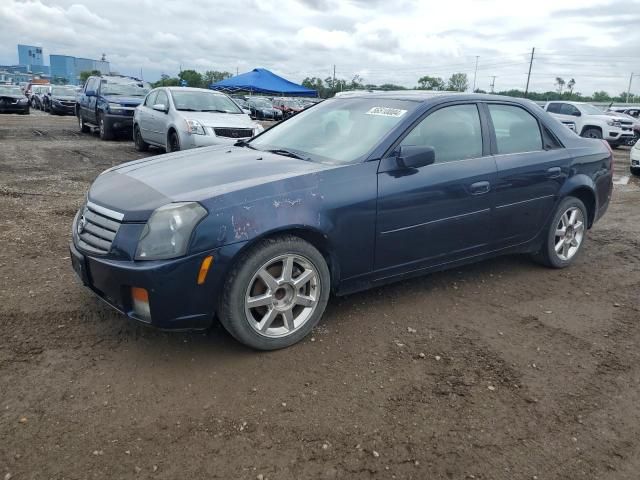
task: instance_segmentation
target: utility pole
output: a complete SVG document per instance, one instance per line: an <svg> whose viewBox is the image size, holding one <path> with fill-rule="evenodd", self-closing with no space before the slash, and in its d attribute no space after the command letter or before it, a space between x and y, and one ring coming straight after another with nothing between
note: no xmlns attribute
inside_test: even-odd
<svg viewBox="0 0 640 480"><path fill-rule="evenodd" d="M335 89L336 73L336 67L334 63L333 68L333 74L332 89L336 90Z"/></svg>
<svg viewBox="0 0 640 480"><path fill-rule="evenodd" d="M240 68L236 67L236 76L240 75L239 74L239 69Z"/></svg>
<svg viewBox="0 0 640 480"><path fill-rule="evenodd" d="M626 103L629 103L629 99L631 86L633 77L634 77L634 73L631 73L628 86L626 97Z"/></svg>
<svg viewBox="0 0 640 480"><path fill-rule="evenodd" d="M478 64L479 56L476 56L475 66L473 83L472 92L472 93L475 92L476 86L476 80Z"/></svg>
<svg viewBox="0 0 640 480"><path fill-rule="evenodd" d="M495 82L496 76L492 76L492 81L490 85L491 89L491 93L494 93Z"/></svg>
<svg viewBox="0 0 640 480"><path fill-rule="evenodd" d="M525 91L525 98L527 97L530 80L531 71L532 67L533 59L534 59L535 47L532 48L529 69L528 73L526 86Z"/></svg>

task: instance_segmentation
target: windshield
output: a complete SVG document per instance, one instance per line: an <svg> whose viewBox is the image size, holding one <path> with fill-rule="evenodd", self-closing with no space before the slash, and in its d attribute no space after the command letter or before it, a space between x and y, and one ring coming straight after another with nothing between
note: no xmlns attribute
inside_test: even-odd
<svg viewBox="0 0 640 480"><path fill-rule="evenodd" d="M204 91L182 90L171 90L171 93L175 107L178 111L187 111L218 112L234 114L239 114L243 113L233 101L227 97L223 95L211 92Z"/></svg>
<svg viewBox="0 0 640 480"><path fill-rule="evenodd" d="M59 96L75 96L76 92L74 87L68 86L56 86L52 87L52 95Z"/></svg>
<svg viewBox="0 0 640 480"><path fill-rule="evenodd" d="M350 99L330 99L311 109L304 110L287 121L273 127L250 142L251 147L261 150L287 150L309 160L323 163L338 164L352 163L359 160L380 142L383 137L387 134L420 103L390 99L360 98Z"/></svg>
<svg viewBox="0 0 640 480"><path fill-rule="evenodd" d="M130 97L143 97L150 91L150 85L145 83L123 83L117 82L113 83L102 80L101 87L101 94L106 96L111 95L118 95Z"/></svg>
<svg viewBox="0 0 640 480"><path fill-rule="evenodd" d="M0 95L23 95L23 93L20 87L18 86L0 86Z"/></svg>
<svg viewBox="0 0 640 480"><path fill-rule="evenodd" d="M300 103L296 101L286 101L285 100L284 105L290 108L303 108L301 103Z"/></svg>
<svg viewBox="0 0 640 480"><path fill-rule="evenodd" d="M249 100L249 102L252 106L256 106L262 108L271 108L274 106L268 100L264 99L253 99Z"/></svg>
<svg viewBox="0 0 640 480"><path fill-rule="evenodd" d="M584 113L590 115L604 115L604 111L599 109L596 107L592 105L588 104L584 104L580 106L580 108L583 112Z"/></svg>

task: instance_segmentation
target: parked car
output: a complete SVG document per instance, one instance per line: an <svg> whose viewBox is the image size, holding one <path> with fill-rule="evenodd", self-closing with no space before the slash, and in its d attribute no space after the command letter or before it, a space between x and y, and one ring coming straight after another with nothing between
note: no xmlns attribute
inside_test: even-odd
<svg viewBox="0 0 640 480"><path fill-rule="evenodd" d="M245 114L250 115L251 115L251 111L249 107L248 103L245 99L236 97L231 97L234 102L240 107Z"/></svg>
<svg viewBox="0 0 640 480"><path fill-rule="evenodd" d="M633 117L636 119L640 119L640 107L612 107L608 110L616 112L623 113L624 113Z"/></svg>
<svg viewBox="0 0 640 480"><path fill-rule="evenodd" d="M162 87L153 90L147 95L143 103L136 108L134 115L134 139L136 147L139 151L147 150L150 145L158 146L170 152L197 147L224 144L231 145L240 140L247 140L264 130L262 126L252 121L235 102L223 93L206 89L179 87Z"/></svg>
<svg viewBox="0 0 640 480"><path fill-rule="evenodd" d="M626 144L633 135L632 124L621 117L612 117L594 106L584 102L552 101L545 104L545 110L563 122L570 122L575 124L576 132L581 136L589 138L604 139L614 148L620 145Z"/></svg>
<svg viewBox="0 0 640 480"><path fill-rule="evenodd" d="M281 111L273 107L271 101L264 97L252 97L247 101L252 117L256 119L267 120L281 120L283 116Z"/></svg>
<svg viewBox="0 0 640 480"><path fill-rule="evenodd" d="M630 170L633 175L640 176L640 140L635 143L635 145L631 148L630 155Z"/></svg>
<svg viewBox="0 0 640 480"><path fill-rule="evenodd" d="M30 103L31 108L36 109L43 110L43 98L46 94L49 89L49 85L32 85L28 95Z"/></svg>
<svg viewBox="0 0 640 480"><path fill-rule="evenodd" d="M46 92L43 96L41 101L43 105L43 109L50 112L52 114L62 114L75 115L76 109L76 90L74 86L68 85L63 86L57 85L48 86Z"/></svg>
<svg viewBox="0 0 640 480"><path fill-rule="evenodd" d="M0 85L0 113L15 113L30 114L29 101L20 86L16 85Z"/></svg>
<svg viewBox="0 0 640 480"><path fill-rule="evenodd" d="M640 138L640 118L633 117L632 115L622 112L611 110L606 112L607 115L623 119L622 121L625 121L625 125L630 123L633 132L633 136L628 139L625 144L628 146L634 146Z"/></svg>
<svg viewBox="0 0 640 480"><path fill-rule="evenodd" d="M278 98L274 98L272 102L273 107L281 111L283 115L283 118L287 118L296 114L305 109L305 107L298 100L294 99Z"/></svg>
<svg viewBox="0 0 640 480"><path fill-rule="evenodd" d="M142 101L151 88L149 84L132 77L109 75L90 76L86 81L77 99L76 113L80 130L84 133L89 132L92 127L98 127L101 140L112 140L117 133L125 133L131 136L133 123L134 110Z"/></svg>
<svg viewBox="0 0 640 480"><path fill-rule="evenodd" d="M116 166L97 176L73 222L72 265L84 284L98 296L134 320L165 329L204 329L217 317L236 339L254 348L268 350L289 346L308 335L323 315L330 293L344 294L508 253L529 253L548 267L565 268L574 261L585 241L587 230L607 211L612 191L613 154L606 142L579 137L528 100L488 95L414 92L352 93L328 100L277 125L246 142L148 158Z"/></svg>

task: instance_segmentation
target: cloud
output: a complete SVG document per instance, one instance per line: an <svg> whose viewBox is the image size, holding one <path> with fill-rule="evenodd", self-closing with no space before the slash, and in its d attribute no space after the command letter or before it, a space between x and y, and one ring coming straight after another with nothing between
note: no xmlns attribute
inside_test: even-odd
<svg viewBox="0 0 640 480"><path fill-rule="evenodd" d="M177 0L0 0L0 65L17 63L17 43L40 45L45 49L45 59L51 53L97 58L104 52L115 71L138 75L141 68L146 79L156 79L162 73L175 75L180 67L207 70L247 71L258 66L267 68L298 82L309 76L328 77L335 63L338 76L349 79L359 73L366 83L393 83L412 87L425 74L447 77L456 72L467 73L472 79L478 55L477 85L487 90L494 75L497 89L524 88L531 48L535 46L536 50L530 89L552 90L555 76L576 78L576 89L585 93L603 89L615 94L625 89L631 72L637 70L640 59L640 4L639 0L613 0L604 5L598 0L536 0L536 7L519 14L511 0L458 0L453 10L451 4L408 0L248 0L202 0L196 5ZM632 88L640 93L640 77Z"/></svg>

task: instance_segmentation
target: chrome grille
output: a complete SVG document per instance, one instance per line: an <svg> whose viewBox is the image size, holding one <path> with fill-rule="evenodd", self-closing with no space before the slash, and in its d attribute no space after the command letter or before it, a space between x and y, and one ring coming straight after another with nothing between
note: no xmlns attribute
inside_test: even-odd
<svg viewBox="0 0 640 480"><path fill-rule="evenodd" d="M124 215L121 213L102 207L88 201L74 228L77 235L77 239L78 247L88 252L96 254L105 254L109 253L113 241L117 233Z"/></svg>
<svg viewBox="0 0 640 480"><path fill-rule="evenodd" d="M214 128L215 135L220 137L239 138L248 138L253 136L253 130L250 128Z"/></svg>

